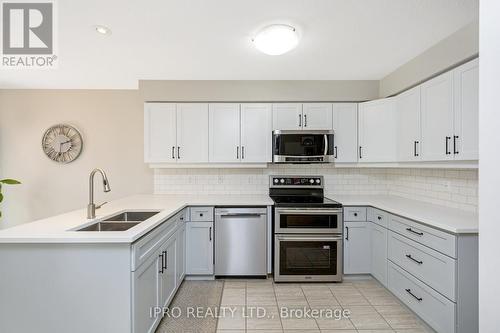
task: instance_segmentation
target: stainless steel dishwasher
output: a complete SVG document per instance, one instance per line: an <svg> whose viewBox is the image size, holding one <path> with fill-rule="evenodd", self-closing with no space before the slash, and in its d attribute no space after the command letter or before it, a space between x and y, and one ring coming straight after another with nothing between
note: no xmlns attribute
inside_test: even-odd
<svg viewBox="0 0 500 333"><path fill-rule="evenodd" d="M222 276L262 276L267 274L267 208L234 208L215 208L215 275Z"/></svg>

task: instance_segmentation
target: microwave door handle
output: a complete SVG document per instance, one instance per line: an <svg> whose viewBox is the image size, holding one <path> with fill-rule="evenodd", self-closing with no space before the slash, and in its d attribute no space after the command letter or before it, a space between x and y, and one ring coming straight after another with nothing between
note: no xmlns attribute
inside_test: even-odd
<svg viewBox="0 0 500 333"><path fill-rule="evenodd" d="M324 151L324 156L326 156L328 151L328 137L326 133L324 136L324 142L325 146Z"/></svg>

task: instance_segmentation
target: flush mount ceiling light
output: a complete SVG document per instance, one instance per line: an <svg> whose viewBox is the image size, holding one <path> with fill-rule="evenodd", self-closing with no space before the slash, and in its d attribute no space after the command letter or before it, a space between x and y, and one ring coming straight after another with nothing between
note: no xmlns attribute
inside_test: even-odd
<svg viewBox="0 0 500 333"><path fill-rule="evenodd" d="M263 53L270 55L281 55L290 51L297 46L299 39L298 33L294 27L282 24L273 24L262 29L252 40L256 48Z"/></svg>
<svg viewBox="0 0 500 333"><path fill-rule="evenodd" d="M95 26L95 31L100 34L105 35L111 35L111 29L110 29L107 27L102 25L99 25Z"/></svg>

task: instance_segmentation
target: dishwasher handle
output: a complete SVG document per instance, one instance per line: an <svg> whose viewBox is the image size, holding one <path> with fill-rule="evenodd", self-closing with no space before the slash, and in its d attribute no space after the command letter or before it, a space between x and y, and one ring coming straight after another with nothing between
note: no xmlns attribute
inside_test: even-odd
<svg viewBox="0 0 500 333"><path fill-rule="evenodd" d="M259 217L267 214L265 213L225 213L221 214L217 214L218 216L225 217Z"/></svg>

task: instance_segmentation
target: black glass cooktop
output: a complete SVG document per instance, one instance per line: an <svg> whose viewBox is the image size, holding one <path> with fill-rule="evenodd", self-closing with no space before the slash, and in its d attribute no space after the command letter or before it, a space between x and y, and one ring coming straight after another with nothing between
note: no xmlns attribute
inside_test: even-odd
<svg viewBox="0 0 500 333"><path fill-rule="evenodd" d="M289 195L282 195L276 196L270 195L276 206L281 207L320 207L337 208L342 207L342 204L323 196L311 196Z"/></svg>

